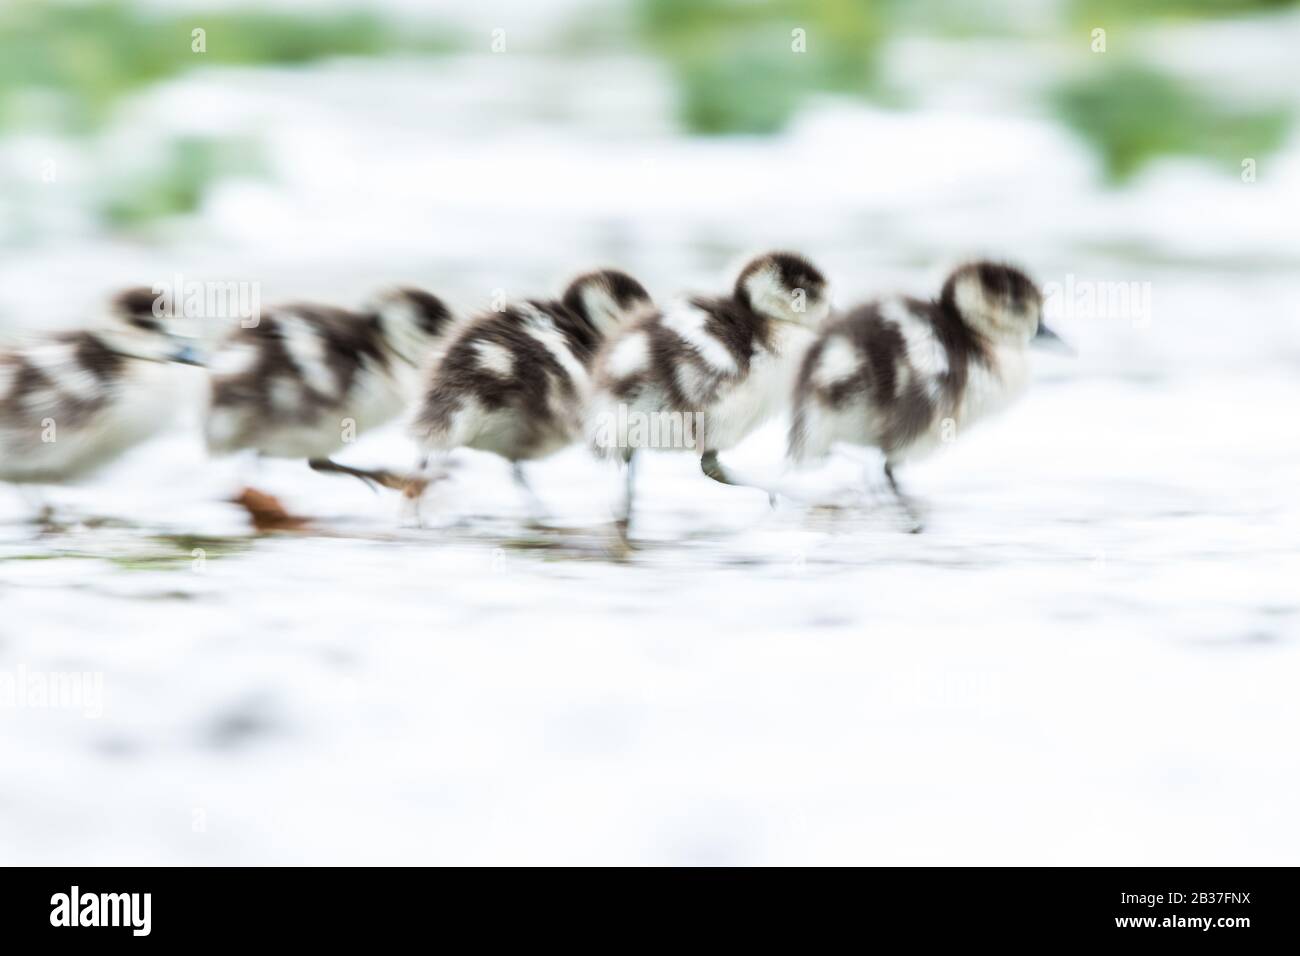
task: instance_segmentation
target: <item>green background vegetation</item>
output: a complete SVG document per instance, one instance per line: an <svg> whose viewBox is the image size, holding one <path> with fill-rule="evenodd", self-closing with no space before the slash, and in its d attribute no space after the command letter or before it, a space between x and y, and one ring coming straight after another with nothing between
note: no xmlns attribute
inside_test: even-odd
<svg viewBox="0 0 1300 956"><path fill-rule="evenodd" d="M59 124L83 132L97 127L120 98L145 86L194 68L221 65L243 66L300 64L334 56L373 56L400 51L434 51L454 48L456 40L446 29L412 33L366 12L260 12L253 8L241 11L162 13L141 10L118 0L102 0L81 4L49 3L42 0L13 0L0 6L0 124L10 125L20 119L23 95L34 88L53 93L60 102ZM206 30L206 52L200 55L191 50L191 32L196 26Z"/></svg>
<svg viewBox="0 0 1300 956"><path fill-rule="evenodd" d="M1154 157L1175 154L1204 157L1236 169L1242 156L1263 156L1283 142L1294 121L1289 105L1234 102L1143 60L1143 44L1130 42L1164 24L1232 16L1266 16L1298 0L1074 0L1049 34L1014 19L1014 7L981 6L938 0L630 0L631 23L612 35L599 26L610 16L605 7L575 19L553 49L535 51L559 57L579 56L614 45L651 54L665 64L676 90L680 123L694 135L767 135L781 130L811 97L834 93L892 106L898 99L881 67L886 39L901 32L953 38L1013 36L1034 43L1055 43L1072 59L1042 85L1043 106L1094 146L1110 179L1121 183ZM402 53L429 55L486 47L486 42L434 24L413 28L373 12L341 10L262 12L255 7L217 12L143 10L121 0L97 0L76 4L15 0L0 6L0 131L35 130L67 136L95 136L126 96L191 69L220 67L292 66L337 57L379 57ZM260 175L265 169L256 143L185 136L160 148L147 173L105 178L101 214L114 227L133 227L196 208L211 181L229 175ZM1095 25L1107 28L1110 50L1102 57L1087 54L1087 37ZM191 52L191 30L206 29L206 53ZM791 48L793 30L805 30L807 53L795 56Z"/></svg>

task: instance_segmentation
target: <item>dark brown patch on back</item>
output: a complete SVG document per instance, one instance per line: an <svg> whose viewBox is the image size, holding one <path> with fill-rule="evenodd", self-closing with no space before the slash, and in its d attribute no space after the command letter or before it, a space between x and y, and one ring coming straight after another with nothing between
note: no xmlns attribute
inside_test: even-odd
<svg viewBox="0 0 1300 956"><path fill-rule="evenodd" d="M562 413L552 400L557 397L562 405L578 400L577 383L548 347L529 330L533 327L547 328L539 317L547 319L575 359L585 367L592 361L602 336L585 318L556 300L527 300L530 309L513 305L499 313L484 313L472 320L442 356L422 397L414 432L431 436L447 432L456 413L471 403L489 413L509 408L522 437L516 450L521 458L543 444L545 435L572 429L574 422L559 420ZM484 365L483 344L504 351L511 359L509 374L502 374Z"/></svg>
<svg viewBox="0 0 1300 956"><path fill-rule="evenodd" d="M415 288L403 288L398 291L408 300L416 313L417 326L429 336L437 336L442 332L452 318L451 311L441 299L423 290Z"/></svg>
<svg viewBox="0 0 1300 956"><path fill-rule="evenodd" d="M214 375L211 380L212 407L224 409L243 408L246 414L243 440L260 430L288 424L309 425L346 410L352 389L365 372L385 373L393 360L386 349L378 318L331 307L296 303L263 314L257 326L237 329L227 341L227 347L241 345L255 350L255 357L247 369L228 375ZM284 322L293 318L305 324L320 343L322 362L333 380L333 388L326 391L319 383L306 381L287 344ZM273 401L272 390L292 389L295 400L291 403Z"/></svg>
<svg viewBox="0 0 1300 956"><path fill-rule="evenodd" d="M109 382L120 376L127 358L111 350L98 336L88 332L72 333L67 340L73 345L77 362L102 382Z"/></svg>

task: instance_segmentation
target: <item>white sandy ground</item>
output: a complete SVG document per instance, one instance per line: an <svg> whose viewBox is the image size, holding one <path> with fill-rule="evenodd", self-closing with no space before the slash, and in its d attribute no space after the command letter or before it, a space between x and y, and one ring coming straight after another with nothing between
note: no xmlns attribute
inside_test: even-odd
<svg viewBox="0 0 1300 956"><path fill-rule="evenodd" d="M12 324L48 321L49 289L84 303L123 281L246 276L264 282L266 298L310 294L345 303L385 279L419 280L464 302L484 303L498 284L529 291L597 258L633 268L658 291L710 271L741 248L777 241L807 248L837 280L841 305L892 287L924 294L946 258L982 248L1014 256L1043 277L1149 281L1155 308L1146 320L1063 314L1057 324L1082 352L1076 362L1047 357L1025 402L903 476L930 511L926 534L903 535L883 493L858 494L863 466L846 459L804 480L842 507L768 506L762 494L712 485L686 456L647 460L637 550L615 554L605 527L617 477L575 449L534 469L551 527L529 531L503 465L471 454L430 500L425 531L400 529L395 500L288 463L267 467L256 482L318 521L318 533L254 538L226 497L238 482L238 462L207 463L192 430L163 435L88 484L52 495L70 527L38 536L17 496L0 487L0 674L102 673L102 716L82 708L0 707L0 863L942 863L1293 864L1300 858L1300 668L1300 385L1295 227L1280 213L1300 197L1300 148L1284 150L1251 186L1188 164L1165 164L1125 191L1098 189L1088 152L1046 122L826 107L777 140L691 143L663 133L495 133L482 112L452 110L476 84L526 92L527 68L507 83L474 62L428 68L340 66L268 79L197 77L139 110L163 126L207 87L214 105L258 97L280 181L228 186L164 247L86 237L8 249L0 268L0 304ZM364 437L346 459L403 465L411 455L399 431ZM750 470L770 469L781 449L776 426L732 456ZM582 73L547 69L550 99L592 86ZM609 85L623 96L652 95L630 80ZM954 160L945 143L979 143Z"/></svg>

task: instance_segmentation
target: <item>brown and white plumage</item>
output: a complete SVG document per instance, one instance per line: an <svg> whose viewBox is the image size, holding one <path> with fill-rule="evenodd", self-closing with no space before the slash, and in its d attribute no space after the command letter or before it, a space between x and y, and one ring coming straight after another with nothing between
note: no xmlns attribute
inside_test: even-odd
<svg viewBox="0 0 1300 956"><path fill-rule="evenodd" d="M606 336L653 306L642 284L618 270L600 270L573 279L560 300L529 300L507 305L502 311L482 313L465 326L431 370L425 382L410 432L425 453L464 447L493 452L514 463L544 457L579 439L590 388L589 367Z"/></svg>
<svg viewBox="0 0 1300 956"><path fill-rule="evenodd" d="M829 285L821 272L801 254L774 251L751 259L739 273L730 296L690 296L628 326L607 344L596 361L596 390L588 418L589 439L599 455L616 455L629 463L627 498L622 522L626 527L632 494L631 464L637 450L675 448L699 453L705 475L725 483L733 483L717 459L717 453L733 447L786 406L799 360L829 310ZM671 419L672 424L656 428L655 419ZM689 419L686 427L676 427L675 421Z"/></svg>
<svg viewBox="0 0 1300 956"><path fill-rule="evenodd" d="M1057 338L1041 324L1042 296L1032 280L1012 266L977 261L957 269L948 278L938 299L927 301L904 296L887 297L861 305L827 323L804 358L795 387L789 443L789 458L797 462L824 457L836 442L879 448L884 453L888 479L897 492L893 468L903 462L923 455L1014 400L1023 392L1028 379L1026 348L1032 340Z"/></svg>
<svg viewBox="0 0 1300 956"><path fill-rule="evenodd" d="M400 289L383 295L371 308L357 312L313 304L289 304L264 311L255 325L236 329L215 349L210 360L210 396L204 429L209 450L216 454L248 449L270 457L324 460L343 446L347 440L395 418L412 400L421 363L428 361L441 336L451 328L451 313L440 299L420 290Z"/></svg>

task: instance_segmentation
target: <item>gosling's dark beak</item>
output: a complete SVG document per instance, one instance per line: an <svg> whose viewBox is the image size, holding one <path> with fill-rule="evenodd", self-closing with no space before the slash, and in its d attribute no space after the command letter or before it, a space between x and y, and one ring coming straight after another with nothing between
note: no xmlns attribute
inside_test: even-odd
<svg viewBox="0 0 1300 956"><path fill-rule="evenodd" d="M169 356L169 360L176 363L195 366L200 366L205 365L198 350L193 346L189 344L185 344L180 346Z"/></svg>
<svg viewBox="0 0 1300 956"><path fill-rule="evenodd" d="M1044 323L1040 321L1036 334L1029 342L1033 346L1071 356L1077 356L1077 351Z"/></svg>

